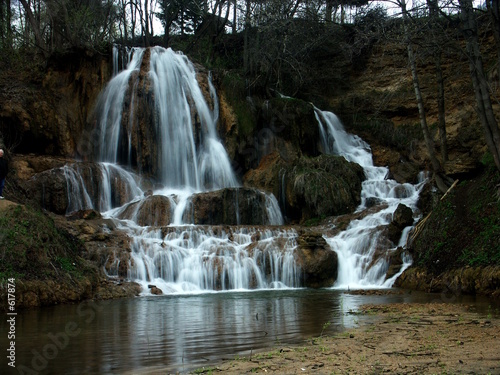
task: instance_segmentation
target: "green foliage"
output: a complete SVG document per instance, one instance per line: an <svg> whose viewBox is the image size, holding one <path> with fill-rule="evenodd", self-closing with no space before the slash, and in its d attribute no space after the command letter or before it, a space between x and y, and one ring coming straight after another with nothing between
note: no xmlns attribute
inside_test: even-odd
<svg viewBox="0 0 500 375"><path fill-rule="evenodd" d="M435 274L454 268L466 266L477 266L500 265L500 202L496 195L496 186L500 181L500 177L493 164L492 168L486 168L481 176L469 181L462 182L442 201L434 209L422 233L417 239L413 245L416 264L429 270ZM491 162L486 155L483 161L488 166Z"/></svg>
<svg viewBox="0 0 500 375"><path fill-rule="evenodd" d="M320 225L322 222L326 217L327 216L323 215L322 216L309 219L304 222L303 225L309 227Z"/></svg>

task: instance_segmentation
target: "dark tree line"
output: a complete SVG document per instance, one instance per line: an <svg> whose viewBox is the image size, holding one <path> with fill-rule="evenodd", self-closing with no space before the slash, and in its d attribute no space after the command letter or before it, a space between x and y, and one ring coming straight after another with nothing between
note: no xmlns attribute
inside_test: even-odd
<svg viewBox="0 0 500 375"><path fill-rule="evenodd" d="M242 49L240 67L250 89L254 85L294 95L308 79L311 69L316 69L321 59L350 58L363 55L374 40L384 38L387 25L399 22L402 33L400 41L406 48L422 130L438 185L444 191L449 184L444 173L444 165L448 158L446 139L446 105L444 94L445 78L443 74L442 55L449 48L461 49L469 62L471 84L474 90L477 111L488 147L500 171L500 133L492 102L492 93L484 61L478 23L488 24L496 42L497 62L496 75L500 73L500 0L486 0L482 9L474 9L472 0L423 0L409 9L406 0L389 0L385 2L400 10L389 17L384 9L376 7L367 0L0 0L0 51L4 60L13 51L27 51L46 60L55 52L76 48L100 49L112 43L148 46L157 42L169 47L173 36L189 36L192 44L202 40L214 49L223 34L232 33L242 38ZM434 142L430 133L421 92L418 61L422 54L430 55L435 67L435 96L439 113L439 153L435 152ZM347 47L343 41L349 33L351 41Z"/></svg>

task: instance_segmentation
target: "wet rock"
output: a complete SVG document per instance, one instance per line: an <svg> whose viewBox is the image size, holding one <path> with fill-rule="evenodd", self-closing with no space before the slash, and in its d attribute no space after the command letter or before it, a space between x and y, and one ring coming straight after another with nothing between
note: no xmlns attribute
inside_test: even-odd
<svg viewBox="0 0 500 375"><path fill-rule="evenodd" d="M74 212L67 216L68 220L77 220L81 219L88 220L101 219L102 215L97 211L92 209L87 209L89 210L82 210Z"/></svg>
<svg viewBox="0 0 500 375"><path fill-rule="evenodd" d="M120 298L128 298L138 296L142 292L142 288L138 283L121 280L110 280L102 280L96 290L93 298L97 300L104 300Z"/></svg>
<svg viewBox="0 0 500 375"><path fill-rule="evenodd" d="M265 225L269 224L265 194L255 189L245 188L229 188L209 192L196 194L191 199L183 221L201 225Z"/></svg>
<svg viewBox="0 0 500 375"><path fill-rule="evenodd" d="M338 259L337 255L329 246L321 234L316 232L307 232L301 234L298 239L298 246L296 252L296 260L303 273L304 280L304 286L315 288L328 287L333 285L337 278L338 266Z"/></svg>
<svg viewBox="0 0 500 375"><path fill-rule="evenodd" d="M386 273L386 279L389 279L395 275L400 271L403 264L402 253L403 255L404 250L402 247L398 247L397 249L389 254L388 261L388 269Z"/></svg>
<svg viewBox="0 0 500 375"><path fill-rule="evenodd" d="M150 290L151 294L156 295L161 295L163 294L162 290L157 287L154 285L148 285L148 287Z"/></svg>
<svg viewBox="0 0 500 375"><path fill-rule="evenodd" d="M98 163L84 162L77 162L58 168L49 169L35 174L28 180L23 182L22 186L26 191L31 204L60 215L67 214L73 215L75 211L84 211L90 209L99 210L103 199L102 190L109 189L111 207L120 206L130 201L134 193L127 178L118 167L106 166Z"/></svg>
<svg viewBox="0 0 500 375"><path fill-rule="evenodd" d="M36 174L29 180L25 184L30 200L34 205L63 216L66 213L69 203L66 178L62 169L60 168L55 168Z"/></svg>
<svg viewBox="0 0 500 375"><path fill-rule="evenodd" d="M393 219L392 223L394 223L397 227L402 229L413 224L413 211L407 206L403 204L399 204L393 215Z"/></svg>
<svg viewBox="0 0 500 375"><path fill-rule="evenodd" d="M411 209L407 206L403 204L399 204L393 215L393 221L389 224L388 229L388 237L392 242L396 244L398 243L404 228L413 224L413 213Z"/></svg>
<svg viewBox="0 0 500 375"><path fill-rule="evenodd" d="M16 282L16 308L29 308L59 304L64 303L70 303L92 298L93 296L93 282L87 278L82 278L77 280L34 280L20 281Z"/></svg>
<svg viewBox="0 0 500 375"><path fill-rule="evenodd" d="M485 267L464 267L450 270L437 275L432 274L429 270L419 267L411 267L403 272L403 274L395 281L395 286L407 289L424 291L428 292L449 293L458 295L463 294L500 296L500 266L487 266Z"/></svg>
<svg viewBox="0 0 500 375"><path fill-rule="evenodd" d="M168 197L159 195L152 195L141 201L128 204L118 216L117 218L135 221L138 225L145 226L166 226L170 224L172 220L172 213L171 202Z"/></svg>
<svg viewBox="0 0 500 375"><path fill-rule="evenodd" d="M375 197L367 197L365 201L365 205L368 209L369 208L382 204L384 202L380 199Z"/></svg>

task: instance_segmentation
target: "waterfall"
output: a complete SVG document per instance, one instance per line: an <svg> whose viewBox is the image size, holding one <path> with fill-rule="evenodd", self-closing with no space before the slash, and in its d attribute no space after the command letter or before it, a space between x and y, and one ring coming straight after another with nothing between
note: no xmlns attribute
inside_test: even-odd
<svg viewBox="0 0 500 375"><path fill-rule="evenodd" d="M236 290L293 287L300 287L300 274L295 264L293 253L296 246L297 233L292 230L276 230L239 227L234 228L181 226L169 228L166 233L161 230L145 228L138 230L133 237L132 265L129 269L129 278L142 284L147 291L148 284L153 284L167 293L203 292L217 290ZM282 248L285 243L284 252Z"/></svg>
<svg viewBox="0 0 500 375"><path fill-rule="evenodd" d="M67 191L68 195L68 201L67 214L82 210L93 209L102 212L110 210L115 207L120 206L144 194L139 186L140 177L117 165L109 163L75 163L66 165L62 168L68 187Z"/></svg>
<svg viewBox="0 0 500 375"><path fill-rule="evenodd" d="M260 221L254 224L283 225L283 218L274 195L241 187L236 177L226 150L218 137L216 128L219 114L219 103L210 73L204 87L193 65L184 54L158 47L148 49L134 48L124 51L113 50L113 77L99 97L95 112L95 128L99 138L95 148L96 163L66 165L64 171L68 185L68 213L89 208L98 210L106 217L116 221L119 229L125 231L131 239L131 252L128 257L128 278L142 284L145 294L149 293L149 285L153 284L166 293L190 293L224 290L300 287L302 274L293 257L298 233L292 230L245 227L238 224L249 220L248 211ZM216 221L213 226L193 225L198 220L208 219L223 212L227 216L234 215L234 225L222 227ZM110 254L107 274L111 277L119 277L120 262L127 260L117 254ZM142 179L150 180L153 189L140 188ZM212 211L200 219L205 214L206 206L210 204Z"/></svg>
<svg viewBox="0 0 500 375"><path fill-rule="evenodd" d="M153 284L165 293L196 293L219 290L237 290L300 287L304 276L297 259L299 231L283 227L284 221L275 195L240 186L232 167L230 159L217 133L219 102L209 74L205 83L186 56L168 49L154 47L148 49L134 48L127 51L127 59L114 52L114 75L100 96L96 107L94 129L98 135L95 147L95 163L79 163L65 166L63 171L68 185L68 213L86 209L97 209L105 217L115 221L118 228L126 232L131 240L131 253L110 254L107 271L109 277L123 277L123 262L127 262L127 278L141 284L146 295ZM366 176L362 189L360 212L366 208L368 200L376 199L385 204L377 212L351 222L347 229L332 237L324 236L325 240L338 255L339 265L337 287L389 287L396 277L386 280L387 259L374 259L380 246L381 228L390 223L398 203L404 203L415 211L420 185L402 184L386 179L388 169L374 166L369 145L360 138L346 132L335 114L314 109L320 130L323 153L340 155L362 166ZM280 172L280 201L285 206L285 171ZM403 270L411 260L405 260Z"/></svg>
<svg viewBox="0 0 500 375"><path fill-rule="evenodd" d="M367 198L375 198L381 205L385 203L385 207L374 213L366 215L361 219L352 221L346 229L333 237L325 237L326 241L337 254L339 263L338 276L335 287L344 288L391 287L396 278L410 265L411 259L405 256L403 260L403 265L399 273L386 281L386 274L388 263L384 257L374 258L379 247L384 248L379 242L381 236L382 228L390 223L397 206L401 203L409 207L416 213L419 193L425 182L424 179L415 185L406 183L400 184L393 180L386 178L389 174L388 168L374 166L369 145L357 136L347 133L337 116L330 112L322 111L316 108L315 112L320 130L322 148L325 153L343 156L346 160L357 163L363 168L366 178L362 185L361 203L356 212L363 211L366 207ZM404 246L405 233L411 228L407 228L403 233L402 238L399 245ZM387 251L395 251L396 247Z"/></svg>

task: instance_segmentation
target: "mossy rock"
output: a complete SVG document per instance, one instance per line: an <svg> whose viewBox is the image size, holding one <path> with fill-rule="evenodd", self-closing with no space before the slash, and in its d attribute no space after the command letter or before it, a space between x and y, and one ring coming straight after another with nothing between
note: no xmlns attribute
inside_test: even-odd
<svg viewBox="0 0 500 375"><path fill-rule="evenodd" d="M287 212L296 217L300 217L301 222L317 217L336 216L353 212L360 203L361 185L365 177L362 169L358 164L349 162L342 157L327 155L322 155L315 158L301 158L295 166L289 169L285 179Z"/></svg>
<svg viewBox="0 0 500 375"><path fill-rule="evenodd" d="M16 292L17 298L17 307L27 307L64 302L73 301L91 297L92 285L97 284L99 272L96 266L80 257L83 250L83 244L68 233L57 228L53 220L46 214L26 206L12 204L2 207L0 222L0 247L3 251L3 258L0 264L0 283L13 278L20 287ZM0 292L0 301L7 299L3 288Z"/></svg>

